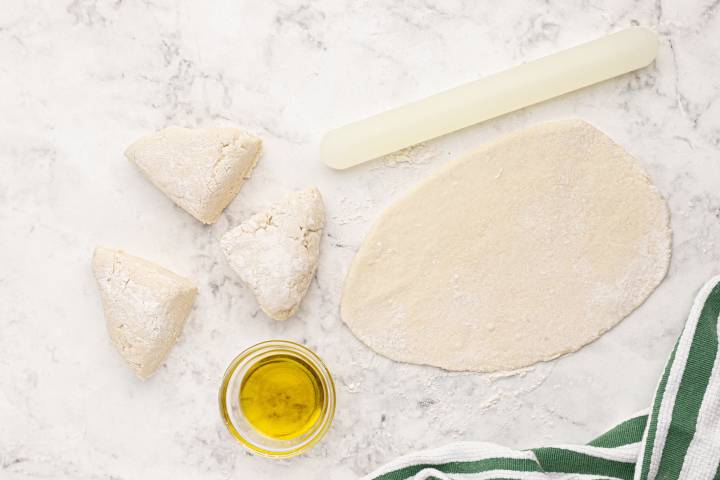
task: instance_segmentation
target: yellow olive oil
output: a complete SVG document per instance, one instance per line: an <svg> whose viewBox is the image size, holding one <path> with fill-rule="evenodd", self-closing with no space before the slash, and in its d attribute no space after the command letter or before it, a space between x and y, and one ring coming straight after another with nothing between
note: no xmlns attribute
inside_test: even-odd
<svg viewBox="0 0 720 480"><path fill-rule="evenodd" d="M276 439L285 440L303 435L314 426L321 414L325 400L320 378L313 368L302 360L290 355L279 354L262 359L245 374L240 386L240 404L243 414L252 427L261 434Z"/></svg>

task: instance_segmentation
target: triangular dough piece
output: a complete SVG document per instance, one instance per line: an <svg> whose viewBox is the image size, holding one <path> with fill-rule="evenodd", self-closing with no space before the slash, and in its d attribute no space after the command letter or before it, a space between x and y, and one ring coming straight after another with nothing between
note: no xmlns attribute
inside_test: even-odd
<svg viewBox="0 0 720 480"><path fill-rule="evenodd" d="M141 138L126 149L125 156L146 175L149 180L179 206L205 224L214 223L224 209L235 197L254 167L261 152L261 140L236 128L210 128L190 129L172 126L153 134Z"/></svg>
<svg viewBox="0 0 720 480"><path fill-rule="evenodd" d="M182 330L198 290L192 282L148 261L108 248L98 247L93 256L92 267L100 290L109 336L120 353L139 377L145 379L151 376L163 362Z"/></svg>
<svg viewBox="0 0 720 480"><path fill-rule="evenodd" d="M315 187L293 193L265 212L258 213L224 235L221 240L221 245L231 267L254 293L262 310L273 319L285 320L297 311L314 275L317 266L321 236L325 220L324 205L319 191Z"/></svg>

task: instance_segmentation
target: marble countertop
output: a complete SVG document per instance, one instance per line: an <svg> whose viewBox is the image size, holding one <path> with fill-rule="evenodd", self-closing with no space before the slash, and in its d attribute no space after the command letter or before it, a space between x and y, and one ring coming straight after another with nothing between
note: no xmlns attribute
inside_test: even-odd
<svg viewBox="0 0 720 480"><path fill-rule="evenodd" d="M480 2L458 0L266 2L229 0L211 2L164 0L4 0L0 15L0 408L0 478L150 479L352 479L403 453L457 440L486 440L519 448L554 442L584 442L627 415L647 406L667 355L682 326L696 289L720 268L720 5L717 0L560 1ZM599 340L575 354L511 375L448 373L435 368L398 364L376 355L353 337L338 316L339 295L348 265L375 217L398 195L450 159L500 135L537 122L578 116L601 128L635 156L670 203L674 235L673 258L668 278L641 308ZM344 172L330 171L318 161L318 142L327 129L635 23L652 27L661 34L657 63L646 69ZM273 337L303 341L326 359L337 381L338 409L333 427L322 443L303 457L274 462L247 454L227 433L217 414L217 387L226 365L244 347ZM329 209L318 274L299 314L285 323L268 320L223 261L217 240L231 226L293 189L318 185ZM142 134L172 124L191 126L238 124L263 137L266 151L249 182L215 225L205 227L172 204L123 158L123 148ZM194 279L201 291L181 338L156 376L144 383L136 379L110 344L89 263L93 248L98 244L122 248Z"/></svg>

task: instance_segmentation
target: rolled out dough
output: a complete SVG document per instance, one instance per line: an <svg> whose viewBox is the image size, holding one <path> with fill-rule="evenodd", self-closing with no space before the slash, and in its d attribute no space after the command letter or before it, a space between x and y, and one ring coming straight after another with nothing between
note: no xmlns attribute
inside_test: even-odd
<svg viewBox="0 0 720 480"><path fill-rule="evenodd" d="M341 316L356 336L375 351L395 360L458 370L491 371L512 370L572 352L593 341L638 307L664 278L670 259L671 236L668 207L659 193L629 155L603 133L580 119L543 124L509 135L444 168L385 211L370 232L351 265L342 295Z"/></svg>

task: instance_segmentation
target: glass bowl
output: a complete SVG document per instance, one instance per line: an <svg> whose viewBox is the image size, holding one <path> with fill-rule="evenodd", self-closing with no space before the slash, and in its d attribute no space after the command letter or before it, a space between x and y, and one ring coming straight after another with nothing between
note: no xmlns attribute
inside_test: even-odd
<svg viewBox="0 0 720 480"><path fill-rule="evenodd" d="M220 414L229 432L246 448L253 453L268 457L281 458L295 456L314 446L324 435L330 427L334 415L336 402L334 382L327 368L319 357L305 346L285 340L272 340L257 344L240 353L229 365L224 375L219 393ZM261 361L278 355L289 356L297 359L313 371L319 380L319 385L322 390L323 400L319 416L312 426L303 434L287 439L277 439L262 434L255 429L245 417L240 402L240 388L248 372Z"/></svg>

